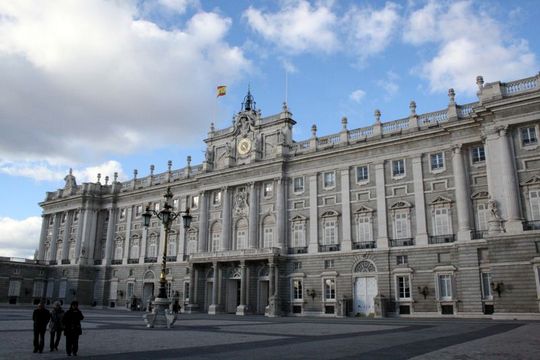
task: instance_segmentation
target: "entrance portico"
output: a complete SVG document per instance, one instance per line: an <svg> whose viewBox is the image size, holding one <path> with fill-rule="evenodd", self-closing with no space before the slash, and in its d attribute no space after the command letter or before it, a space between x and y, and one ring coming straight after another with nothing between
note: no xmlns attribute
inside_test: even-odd
<svg viewBox="0 0 540 360"><path fill-rule="evenodd" d="M187 306L187 312L194 312L197 308L209 314L228 313L233 313L237 315L256 314L264 314L268 316L279 316L278 305L278 287L279 271L278 267L279 249L271 248L269 249L250 249L196 254L190 258L190 302Z"/></svg>

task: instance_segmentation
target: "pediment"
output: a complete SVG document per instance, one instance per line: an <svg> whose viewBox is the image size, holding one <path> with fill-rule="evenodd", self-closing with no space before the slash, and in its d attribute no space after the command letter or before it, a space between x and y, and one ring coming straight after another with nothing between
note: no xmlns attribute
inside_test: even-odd
<svg viewBox="0 0 540 360"><path fill-rule="evenodd" d="M412 208L412 204L406 201L399 201L395 203L389 208L392 210L403 209L408 208Z"/></svg>
<svg viewBox="0 0 540 360"><path fill-rule="evenodd" d="M486 191L478 191L471 195L471 199L475 200L478 199L484 199L489 198L489 193Z"/></svg>
<svg viewBox="0 0 540 360"><path fill-rule="evenodd" d="M540 176L536 175L533 175L533 176L523 182L521 185L527 186L536 185L540 185Z"/></svg>
<svg viewBox="0 0 540 360"><path fill-rule="evenodd" d="M358 214L363 214L375 212L373 211L375 210L366 206L362 205L353 213Z"/></svg>
<svg viewBox="0 0 540 360"><path fill-rule="evenodd" d="M304 222L308 219L307 218L301 215L297 215L295 216L290 220L293 222Z"/></svg>
<svg viewBox="0 0 540 360"><path fill-rule="evenodd" d="M450 199L442 196L439 196L433 200L433 201L429 204L433 206L442 205L448 205L454 202Z"/></svg>
<svg viewBox="0 0 540 360"><path fill-rule="evenodd" d="M323 217L335 217L339 216L339 213L337 211L333 210L330 210L325 212L320 216Z"/></svg>

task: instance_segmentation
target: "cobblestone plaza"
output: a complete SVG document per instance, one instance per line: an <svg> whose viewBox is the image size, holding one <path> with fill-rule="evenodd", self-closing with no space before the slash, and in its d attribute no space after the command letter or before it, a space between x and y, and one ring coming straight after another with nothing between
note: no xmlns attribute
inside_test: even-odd
<svg viewBox="0 0 540 360"><path fill-rule="evenodd" d="M381 319L291 317L269 318L258 316L210 315L204 314L182 315L172 329L149 329L144 326L141 312L84 309L83 334L80 339L79 357L97 359L173 359L177 358L194 359L310 359L435 359L537 359L540 352L540 322L449 319ZM32 307L12 307L2 306L0 310L0 359L50 359L65 358L65 337L61 342L58 352L49 353L47 346L43 354L32 354Z"/></svg>

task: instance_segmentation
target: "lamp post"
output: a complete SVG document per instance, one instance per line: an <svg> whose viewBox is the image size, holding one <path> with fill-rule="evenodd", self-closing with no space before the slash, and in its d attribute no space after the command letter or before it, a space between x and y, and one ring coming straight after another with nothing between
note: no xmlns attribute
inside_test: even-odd
<svg viewBox="0 0 540 360"><path fill-rule="evenodd" d="M164 197L166 199L162 210L158 212L147 206L145 211L142 215L145 228L149 227L152 216L156 216L161 221L165 231L164 240L164 247L161 265L160 279L160 283L158 295L154 303L154 309L153 313L144 315L148 327L153 327L156 325L164 325L168 328L173 324L176 319L176 314L172 314L168 310L170 302L167 296L166 285L166 267L167 259L168 239L172 223L180 216L182 216L184 229L190 228L192 217L188 208L184 211L177 211L176 213L170 203L173 196L170 187L167 187Z"/></svg>

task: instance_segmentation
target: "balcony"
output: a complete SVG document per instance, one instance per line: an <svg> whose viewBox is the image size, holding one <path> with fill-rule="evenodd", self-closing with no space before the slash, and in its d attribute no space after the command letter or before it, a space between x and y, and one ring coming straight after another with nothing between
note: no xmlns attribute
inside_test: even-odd
<svg viewBox="0 0 540 360"><path fill-rule="evenodd" d="M261 249L242 249L221 251L211 252L195 253L190 255L190 260L198 262L204 261L208 261L209 259L237 257L238 258L249 258L253 259L262 258L266 258L270 255L277 255L281 252L279 248L263 248Z"/></svg>
<svg viewBox="0 0 540 360"><path fill-rule="evenodd" d="M455 242L455 235L451 234L446 234L448 235L441 235L429 236L428 241L429 244L439 244L450 243Z"/></svg>
<svg viewBox="0 0 540 360"><path fill-rule="evenodd" d="M71 264L71 261L68 259L63 259L61 262L61 264L65 265L66 264Z"/></svg>
<svg viewBox="0 0 540 360"><path fill-rule="evenodd" d="M47 263L49 263L49 265L57 265L57 261L55 260L51 260Z"/></svg>
<svg viewBox="0 0 540 360"><path fill-rule="evenodd" d="M531 221L527 221L523 222L523 227L524 231L539 230L540 230L540 220L535 220Z"/></svg>
<svg viewBox="0 0 540 360"><path fill-rule="evenodd" d="M339 251L340 249L340 244L332 244L330 245L319 245L319 252L330 252Z"/></svg>
<svg viewBox="0 0 540 360"><path fill-rule="evenodd" d="M402 238L398 239L390 239L390 245L391 247L408 246L414 246L414 239L412 238Z"/></svg>
<svg viewBox="0 0 540 360"><path fill-rule="evenodd" d="M190 255L184 254L183 257L183 261L188 261L190 259Z"/></svg>
<svg viewBox="0 0 540 360"><path fill-rule="evenodd" d="M487 230L475 230L471 231L471 239L473 240L484 239L486 235L487 237L488 232Z"/></svg>
<svg viewBox="0 0 540 360"><path fill-rule="evenodd" d="M122 259L115 259L111 260L111 265L121 265L122 263Z"/></svg>
<svg viewBox="0 0 540 360"><path fill-rule="evenodd" d="M288 254L306 254L308 248L306 247L291 247L293 248L288 248Z"/></svg>
<svg viewBox="0 0 540 360"><path fill-rule="evenodd" d="M102 259L95 259L94 261L94 265L102 265Z"/></svg>
<svg viewBox="0 0 540 360"><path fill-rule="evenodd" d="M368 241L364 242L353 242L352 244L352 248L353 250L364 249L372 249L376 248L376 242L374 241Z"/></svg>
<svg viewBox="0 0 540 360"><path fill-rule="evenodd" d="M176 262L177 260L177 256L167 256L166 261L169 262Z"/></svg>
<svg viewBox="0 0 540 360"><path fill-rule="evenodd" d="M157 263L157 257L145 257L144 259L144 263Z"/></svg>
<svg viewBox="0 0 540 360"><path fill-rule="evenodd" d="M128 264L138 264L139 262L139 258L131 258L133 259L128 259Z"/></svg>

